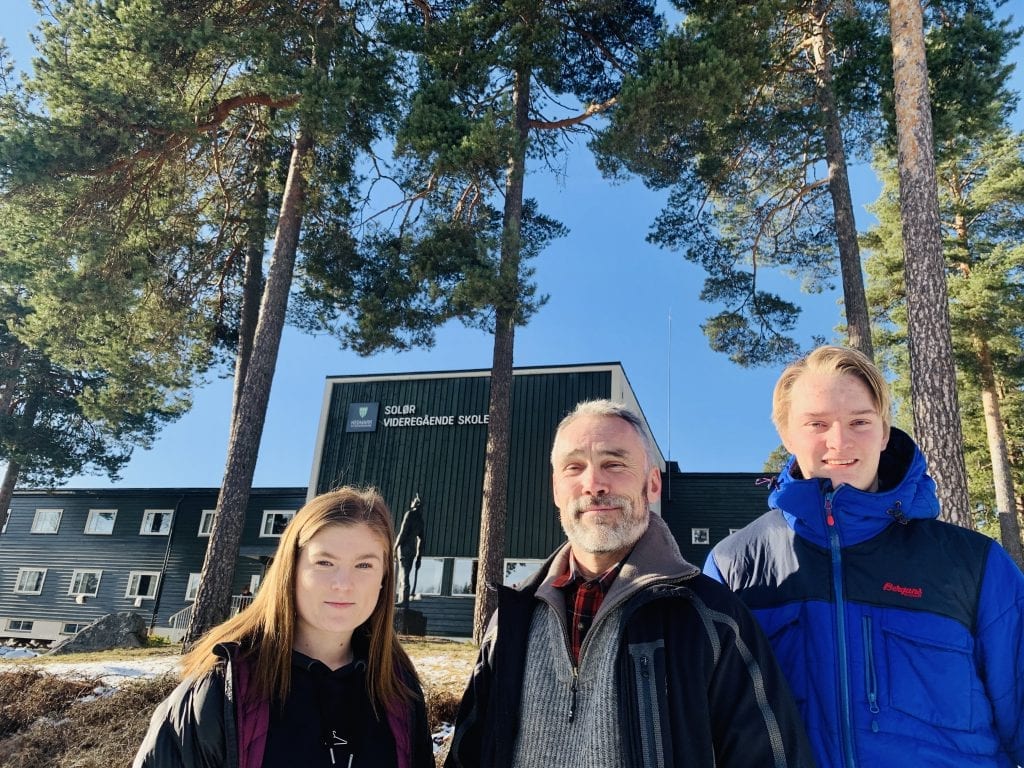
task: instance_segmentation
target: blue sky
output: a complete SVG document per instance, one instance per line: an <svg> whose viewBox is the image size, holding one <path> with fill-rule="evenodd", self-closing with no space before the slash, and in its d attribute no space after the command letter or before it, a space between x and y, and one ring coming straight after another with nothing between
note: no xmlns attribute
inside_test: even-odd
<svg viewBox="0 0 1024 768"><path fill-rule="evenodd" d="M551 298L527 327L516 330L515 359L516 366L621 361L663 453L686 471L758 471L779 441L769 420L771 390L780 368L743 369L709 349L699 324L716 309L698 300L705 273L679 256L644 241L651 223L662 207L665 194L648 191L638 180L616 185L601 177L582 142L565 157L564 172L556 176L536 168L526 179L526 195L538 198L542 211L562 221L570 231L534 261L537 283ZM492 337L454 323L440 331L435 348L363 358L339 348L335 340L285 330L253 485L260 486L302 486L308 483L326 376L491 368ZM117 487L219 486L225 463L232 382L212 377L194 396L193 411L161 432L151 450L137 450ZM805 308L797 335L805 346L814 334L832 339L841 318L839 290L812 297L799 292L797 283L778 278L773 288ZM6 5L0 30L18 67L28 68L33 53L27 35L37 19L28 0L13 0ZM876 198L878 187L869 166L851 167L856 215L862 231L872 219L864 207ZM104 474L73 477L67 487L106 487L112 485ZM1024 87L1024 76L1019 65L1013 81L1018 92ZM1024 122L1018 109L1016 128ZM1019 46L1015 60L1024 58Z"/></svg>

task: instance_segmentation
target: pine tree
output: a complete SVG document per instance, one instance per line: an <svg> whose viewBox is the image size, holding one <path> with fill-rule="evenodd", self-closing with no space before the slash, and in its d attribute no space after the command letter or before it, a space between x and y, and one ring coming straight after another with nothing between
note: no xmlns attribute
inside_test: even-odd
<svg viewBox="0 0 1024 768"><path fill-rule="evenodd" d="M233 571L277 353L305 223L312 231L325 219L344 227L358 208L357 159L370 154L394 106L393 55L376 31L389 9L370 3L321 4L297 3L197 4L180 0L120 0L103 4L82 0L52 2L41 30L36 72L23 99L7 101L0 158L12 171L10 188L26 206L49 193L64 201L61 229L75 232L89 247L89 259L73 258L76 276L91 270L132 276L138 285L159 285L193 313L196 323L168 327L168 335L200 348L220 341L238 345L236 404L221 494L188 640L226 616ZM266 281L261 276L266 233L277 226ZM140 290L114 284L108 292L127 304L140 297ZM97 231L112 238L101 248ZM261 305L256 323L252 304Z"/></svg>
<svg viewBox="0 0 1024 768"><path fill-rule="evenodd" d="M803 277L805 290L816 292L829 288L839 271L844 293L849 343L871 356L871 342L847 167L849 153L864 148L873 134L865 115L875 109L870 99L851 97L842 70L875 51L856 32L862 28L849 2L774 0L714 2L694 0L674 3L687 15L679 27L666 35L623 89L622 105L596 143L607 173L635 172L651 187L671 189L668 203L655 222L649 239L701 265L709 273L700 298L727 307L702 325L712 347L744 366L790 360L800 349L792 334L800 308L762 287L764 271L776 268Z"/></svg>
<svg viewBox="0 0 1024 768"><path fill-rule="evenodd" d="M937 165L940 214L944 237L945 275L949 289L952 337L957 370L970 498L987 510L997 511L1003 544L1020 563L1020 530L1014 489L1024 478L1012 459L1022 442L1021 423L1007 416L1019 411L1020 392L1024 377L1024 227L1021 223L1024 210L1024 138L1004 131L991 138L975 142L958 140L946 148ZM869 299L885 329L878 339L901 388L904 402L908 402L906 340L906 292L902 270L903 256L894 170L890 161L880 169L885 185L880 201L873 208L881 223L865 236L865 247L872 252L868 261Z"/></svg>
<svg viewBox="0 0 1024 768"><path fill-rule="evenodd" d="M571 5L522 0L499 4L478 0L426 7L416 24L406 28L408 46L417 53L419 84L396 138L405 201L394 209L395 223L379 240L400 277L421 278L446 289L435 295L442 312L494 332L474 633L480 640L497 599L491 585L503 580L514 334L544 302L532 282L528 261L564 231L560 224L543 215L526 195L526 170L531 160L553 167L563 147L596 116L615 106L622 74L634 67L641 51L652 43L660 24L651 2L602 2ZM562 103L581 103L579 111L568 111Z"/></svg>

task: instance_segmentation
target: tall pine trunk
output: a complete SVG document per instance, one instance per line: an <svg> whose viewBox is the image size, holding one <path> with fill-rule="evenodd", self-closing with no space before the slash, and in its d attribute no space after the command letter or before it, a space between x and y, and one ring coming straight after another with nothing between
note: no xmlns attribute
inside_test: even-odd
<svg viewBox="0 0 1024 768"><path fill-rule="evenodd" d="M7 511L10 507L13 491L17 482L21 467L20 462L14 459L10 459L7 463L2 482L0 482L0 520L5 520Z"/></svg>
<svg viewBox="0 0 1024 768"><path fill-rule="evenodd" d="M980 365L981 389L987 439L992 467L993 480L1002 544L1020 568L1024 571L1024 552L1022 546L1020 527L1017 516L1011 463L1010 464L997 384L989 347L986 339L976 336L974 342Z"/></svg>
<svg viewBox="0 0 1024 768"><path fill-rule="evenodd" d="M236 419L250 359L259 317L260 298L263 290L263 262L267 225L267 213L269 198L266 183L269 148L269 139L264 135L259 137L255 157L254 167L255 189L246 207L246 245L242 287L242 301L240 310L238 347L236 355L235 376L233 391L231 422Z"/></svg>
<svg viewBox="0 0 1024 768"><path fill-rule="evenodd" d="M502 583L508 496L507 492L511 426L511 396L515 322L519 290L521 250L521 225L526 157L529 129L530 73L526 67L517 70L513 96L515 125L518 141L508 161L506 181L499 277L502 286L500 302L496 308L494 349L490 382L488 429L481 515L476 596L473 626L474 641L480 642L497 603L497 595L491 586Z"/></svg>
<svg viewBox="0 0 1024 768"><path fill-rule="evenodd" d="M275 242L250 358L236 414L231 426L227 462L192 616L184 641L186 648L209 629L227 617L230 603L232 581L239 549L247 505L259 449L293 276L303 212L306 186L306 165L312 160L312 135L300 127L294 144L275 237Z"/></svg>
<svg viewBox="0 0 1024 768"><path fill-rule="evenodd" d="M908 340L915 433L937 484L942 518L969 528L973 527L969 504L950 327L944 257L940 229L922 12L920 0L889 0L892 37L900 200L907 308Z"/></svg>
<svg viewBox="0 0 1024 768"><path fill-rule="evenodd" d="M21 462L12 457L8 462L3 481L0 485L0 514L5 516L10 504L15 486L21 470ZM18 429L27 432L31 430L35 423L38 413L41 395L37 392L32 392L29 396L24 411L19 419L20 423Z"/></svg>
<svg viewBox="0 0 1024 768"><path fill-rule="evenodd" d="M836 102L831 61L834 43L827 19L826 3L819 1L815 7L812 43L818 106L822 113L827 166L829 171L829 190L832 201L843 288L848 340L850 346L873 358L870 321L849 179L843 134Z"/></svg>

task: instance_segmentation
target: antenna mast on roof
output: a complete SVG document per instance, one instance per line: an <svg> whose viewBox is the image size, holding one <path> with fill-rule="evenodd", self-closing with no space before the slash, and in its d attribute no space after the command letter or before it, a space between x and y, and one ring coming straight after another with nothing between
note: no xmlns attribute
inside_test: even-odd
<svg viewBox="0 0 1024 768"><path fill-rule="evenodd" d="M672 321L671 308L668 315L668 337L667 360L667 435L667 460L671 460L672 454L671 445L672 433L671 410L672 391L671 380Z"/></svg>

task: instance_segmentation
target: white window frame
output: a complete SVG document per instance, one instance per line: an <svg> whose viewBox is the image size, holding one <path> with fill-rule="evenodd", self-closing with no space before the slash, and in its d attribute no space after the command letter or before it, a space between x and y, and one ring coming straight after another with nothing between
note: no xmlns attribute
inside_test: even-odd
<svg viewBox="0 0 1024 768"><path fill-rule="evenodd" d="M200 517L197 536L200 537L210 537L216 512L216 509L202 509Z"/></svg>
<svg viewBox="0 0 1024 768"><path fill-rule="evenodd" d="M696 545L710 545L710 529L705 527L700 528L691 528L691 544Z"/></svg>
<svg viewBox="0 0 1024 768"><path fill-rule="evenodd" d="M140 535L157 536L165 536L169 535L172 525L174 509L145 509L143 515L142 522L140 528ZM151 530L152 526L150 521L157 515L165 515L167 520L166 526L166 530L155 531Z"/></svg>
<svg viewBox="0 0 1024 768"><path fill-rule="evenodd" d="M189 574L189 576L186 588L185 599L186 602L194 602L197 596L200 581L201 573L196 573L194 572Z"/></svg>
<svg viewBox="0 0 1024 768"><path fill-rule="evenodd" d="M66 635L75 635L90 624L87 622L62 622L61 628L59 634ZM67 627L78 627L73 631L69 631Z"/></svg>
<svg viewBox="0 0 1024 768"><path fill-rule="evenodd" d="M14 589L14 594L33 595L37 595L41 594L44 585L47 572L47 568L19 568ZM42 577L39 581L38 590L26 590L21 588L23 576L30 573L41 573Z"/></svg>
<svg viewBox="0 0 1024 768"><path fill-rule="evenodd" d="M8 631L21 632L29 632L33 631L34 625L34 620L8 619L7 626ZM15 626L15 624L24 625L28 626Z"/></svg>
<svg viewBox="0 0 1024 768"><path fill-rule="evenodd" d="M117 509L100 509L90 509L88 515L84 530L85 535L112 535L118 511ZM92 530L95 526L97 520L102 520L104 514L111 514L110 524L110 530Z"/></svg>
<svg viewBox="0 0 1024 768"><path fill-rule="evenodd" d="M451 596L459 598L475 597L475 581L472 577L473 571L473 565L478 562L478 558L452 557L453 564L452 569L452 583ZM456 573L456 569L461 562L469 562L471 580L470 587L472 588L471 592L454 592Z"/></svg>
<svg viewBox="0 0 1024 768"><path fill-rule="evenodd" d="M508 569L510 565L532 565L536 566L530 574L524 578L530 578L542 566L545 561L540 559L518 558L506 558L503 564L503 574L502 581L505 586L513 586L523 581L513 582L509 582L509 576Z"/></svg>
<svg viewBox="0 0 1024 768"><path fill-rule="evenodd" d="M154 599L157 593L159 587L160 575L160 571L130 571L125 596L126 598L141 599ZM138 582L145 576L149 576L153 577L152 584L152 594L139 594L137 591ZM132 592L133 582L136 586L136 591Z"/></svg>
<svg viewBox="0 0 1024 768"><path fill-rule="evenodd" d="M285 515L289 518L285 526L289 524L296 514L296 510L265 510L262 514L259 535L260 538L280 538L283 533L273 533L274 532L267 533L267 525L272 517L280 515Z"/></svg>
<svg viewBox="0 0 1024 768"><path fill-rule="evenodd" d="M413 571L410 575L410 579L416 579L416 593L410 593L422 596L436 596L442 594L444 579L445 558L437 557L423 557L421 561L421 565L426 562L437 563L440 569L436 587L436 591L425 591L421 580L414 566Z"/></svg>
<svg viewBox="0 0 1024 768"><path fill-rule="evenodd" d="M729 535L732 535L739 532L739 531L743 529L740 528L729 528Z"/></svg>
<svg viewBox="0 0 1024 768"><path fill-rule="evenodd" d="M78 596L94 597L98 595L99 586L102 576L102 569L74 569L72 574L68 592L69 595ZM96 577L95 591L89 592L84 592L80 590L81 585L79 585L79 591L75 590L76 579L87 574L94 574Z"/></svg>
<svg viewBox="0 0 1024 768"><path fill-rule="evenodd" d="M62 519L63 509L53 508L36 508L30 532L31 534L54 535L59 533L60 524ZM40 518L41 513L56 513L56 523L53 530L40 530L41 520L46 518Z"/></svg>

